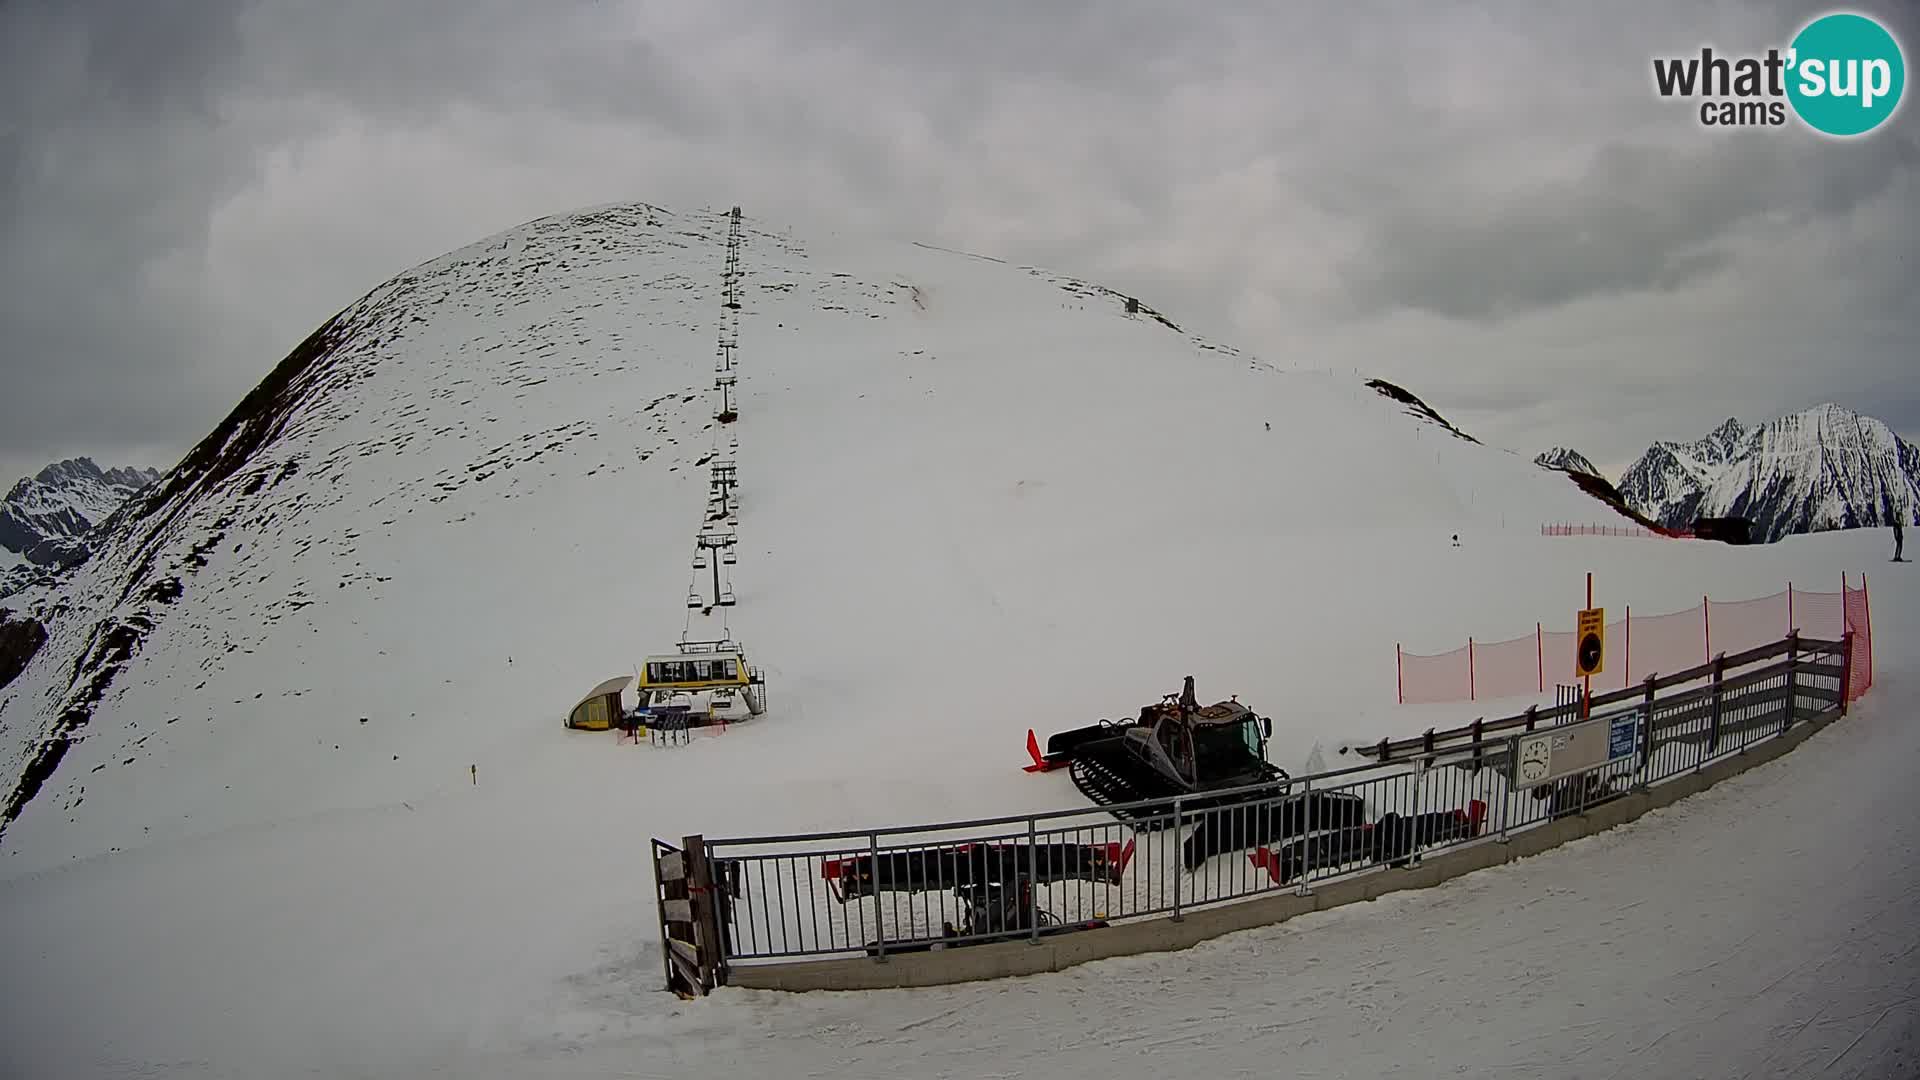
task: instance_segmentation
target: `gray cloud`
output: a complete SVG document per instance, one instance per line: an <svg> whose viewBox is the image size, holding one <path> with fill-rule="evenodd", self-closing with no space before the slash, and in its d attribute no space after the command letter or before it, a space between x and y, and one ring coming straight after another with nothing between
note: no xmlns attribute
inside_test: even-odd
<svg viewBox="0 0 1920 1080"><path fill-rule="evenodd" d="M0 327L5 330L0 469L18 474L65 453L168 465L315 324L393 272L513 223L586 204L637 198L678 207L741 205L802 233L867 228L1054 266L1140 294L1187 323L1284 365L1355 370L1401 380L1481 438L1527 451L1571 443L1601 462L1626 459L1654 438L1692 437L1732 413L1754 420L1831 398L1920 433L1920 404L1906 376L1915 353L1911 252L1920 247L1914 108L1873 139L1840 145L1791 131L1706 133L1686 105L1653 97L1651 56L1777 45L1809 12L1791 0L1691 5L1548 2L1477 7L1362 3L1283 11L1258 3L901 5L845 0L806 4L460 0L89 2L23 1L0 7L0 88L13 112L0 127ZM1914 51L1920 32L1910 5L1875 6Z"/></svg>
<svg viewBox="0 0 1920 1080"><path fill-rule="evenodd" d="M1374 226L1374 241L1350 279L1361 308L1405 305L1460 319L1502 318L1524 310L1560 305L1590 295L1637 290L1673 290L1731 267L1732 255L1720 246L1734 229L1845 216L1912 171L1920 153L1903 131L1837 155L1824 143L1763 131L1722 141L1702 140L1697 150L1610 142L1597 148L1585 168L1573 176L1527 187L1487 202L1461 184L1428 187L1419 202L1384 209Z"/></svg>

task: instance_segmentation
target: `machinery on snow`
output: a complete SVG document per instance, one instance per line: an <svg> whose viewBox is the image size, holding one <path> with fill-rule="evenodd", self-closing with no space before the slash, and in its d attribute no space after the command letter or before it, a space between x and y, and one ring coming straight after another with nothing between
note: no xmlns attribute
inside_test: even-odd
<svg viewBox="0 0 1920 1080"><path fill-rule="evenodd" d="M1233 699L1202 707L1198 704L1192 676L1186 676L1182 693L1143 708L1135 721L1105 721L1050 736L1044 755L1031 728L1027 746L1032 762L1024 771L1043 772L1065 768L1082 794L1137 830L1157 830L1175 824L1164 808L1129 805L1179 797L1185 812L1249 803L1262 803L1246 819L1229 815L1228 828L1258 844L1308 829L1359 823L1365 804L1358 796L1319 792L1283 798L1289 775L1266 759L1272 721ZM1210 841L1202 837L1198 846L1208 849L1201 857L1251 845L1222 846L1224 835Z"/></svg>
<svg viewBox="0 0 1920 1080"><path fill-rule="evenodd" d="M1050 736L1044 754L1032 729L1028 732L1029 773L1065 769L1081 793L1138 832L1194 824L1182 842L1182 865L1191 872L1209 859L1228 852L1244 851L1279 882L1309 871L1363 860L1402 862L1417 848L1479 833L1486 806L1403 817L1392 812L1371 823L1364 797L1347 791L1288 791L1290 775L1266 759L1272 724L1235 699L1200 707L1191 676L1186 676L1182 692L1141 709L1135 721L1105 721ZM1164 805L1136 805L1180 798L1179 819Z"/></svg>
<svg viewBox="0 0 1920 1080"><path fill-rule="evenodd" d="M1105 721L1050 736L1044 755L1031 728L1028 734L1029 772L1044 772L1064 767L1083 794L1100 806L1116 807L1115 816L1132 824L1139 815L1124 804L1158 799L1200 796L1185 805L1195 808L1219 804L1203 797L1210 792L1281 782L1289 775L1266 760L1271 723L1234 699L1203 707L1197 704L1192 676L1186 677L1182 694L1165 696L1161 702L1142 708L1134 721Z"/></svg>

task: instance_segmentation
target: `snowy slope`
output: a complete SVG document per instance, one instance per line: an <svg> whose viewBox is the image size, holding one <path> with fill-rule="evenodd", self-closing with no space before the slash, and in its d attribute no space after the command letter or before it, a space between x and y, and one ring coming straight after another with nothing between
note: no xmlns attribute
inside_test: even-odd
<svg viewBox="0 0 1920 1080"><path fill-rule="evenodd" d="M158 470L128 467L101 470L91 459L83 457L51 464L32 477L20 479L0 502L0 567L10 566L29 557L38 564L54 564L62 554L77 550L71 542L77 541L133 496L159 478Z"/></svg>
<svg viewBox="0 0 1920 1080"><path fill-rule="evenodd" d="M1194 674L1203 697L1233 694L1276 718L1275 760L1296 769L1315 748L1469 718L1487 706L1396 708L1392 647L1439 652L1468 634L1570 619L1592 569L1602 603L1650 611L1801 586L1834 589L1865 549L1811 537L1762 549L1539 537L1541 521L1588 519L1595 504L1564 477L1456 435L1415 406L1347 374L1273 368L1065 277L909 244L855 241L805 248L748 219L736 425L712 421L726 217L625 205L530 223L414 269L376 289L297 348L183 464L115 517L97 554L65 579L7 599L50 631L28 669L0 692L0 761L44 780L0 838L0 966L33 981L39 1011L0 1018L0 1048L81 1076L198 1061L187 1072L249 1076L308 1069L418 1074L465 1055L661 1007L643 838L862 825L1079 805L1067 777L1021 774L1023 735L1131 712ZM561 729L561 715L589 686L722 621L686 610L693 536L706 504L705 458L738 438L740 554L728 624L770 676L769 715L683 749L657 750Z"/></svg>
<svg viewBox="0 0 1920 1080"><path fill-rule="evenodd" d="M659 755L592 737L583 751L493 767L392 805L347 809L163 843L0 882L0 970L31 991L0 1013L0 1075L69 1077L450 1076L487 1078L677 1076L697 1067L760 1076L1133 1076L1143 1055L1175 1051L1192 1075L1345 1076L1900 1076L1898 1052L1913 1061L1916 924L1908 912L1920 833L1909 773L1920 728L1910 723L1920 666L1920 579L1884 568L1882 538L1847 532L1752 548L1564 539L1514 547L1481 543L1413 561L1492 583L1516 560L1537 560L1533 603L1579 605L1579 566L1595 565L1601 598L1639 602L1700 580L1723 590L1872 561L1879 686L1846 719L1779 761L1620 831L1446 884L1220 939L1184 953L1104 961L1053 975L933 990L796 996L732 991L689 1003L664 993L643 837L673 821L655 792L666 772L740 765L773 727ZM822 779L806 794L762 782L725 785L741 815L715 808L690 825L781 827L809 816L806 798L836 798L840 784ZM996 764L1064 807L1073 795L1016 772L1022 756L1010 746ZM788 772L822 768L844 744L822 737L818 752L785 762ZM1652 552L1674 552L1676 566L1642 572ZM1345 569L1331 553L1315 553L1316 567Z"/></svg>
<svg viewBox="0 0 1920 1080"><path fill-rule="evenodd" d="M1774 541L1789 534L1886 524L1895 515L1910 523L1920 514L1920 450L1901 439L1882 422L1829 403L1747 430L1732 419L1701 441L1687 446L1657 442L1623 477L1621 489L1630 506L1668 526L1686 526L1699 516L1741 516L1754 521L1756 540Z"/></svg>
<svg viewBox="0 0 1920 1080"><path fill-rule="evenodd" d="M129 515L65 594L44 653L4 694L8 769L52 773L0 839L4 873L173 836L339 808L393 804L488 768L602 752L559 731L558 718L586 688L680 638L709 456L720 438L711 397L725 228L723 216L621 207L531 223L400 275L318 331ZM1587 495L1519 459L1452 436L1349 376L1280 372L1125 310L1123 299L1057 276L907 244L805 252L751 229L740 334L740 552L732 628L770 673L775 715L757 730L696 754L795 800L806 824L835 825L899 804L922 816L1001 809L995 785L1027 726L1132 711L1191 673L1210 691L1278 701L1299 669L1272 659L1338 660L1366 620L1367 579L1331 580L1299 564L1302 553L1400 543L1401 529L1487 538L1591 510ZM660 804L698 777L661 765ZM719 636L721 618L694 616L696 636ZM1327 687L1329 706L1349 700L1352 687Z"/></svg>
<svg viewBox="0 0 1920 1080"><path fill-rule="evenodd" d="M1577 451L1562 447L1555 447L1536 456L1534 462L1542 467L1591 475L1600 475L1599 470L1582 454Z"/></svg>

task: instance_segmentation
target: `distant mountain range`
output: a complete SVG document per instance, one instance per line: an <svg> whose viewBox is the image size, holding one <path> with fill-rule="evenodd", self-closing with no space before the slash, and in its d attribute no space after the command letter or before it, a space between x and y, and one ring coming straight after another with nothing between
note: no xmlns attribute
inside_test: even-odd
<svg viewBox="0 0 1920 1080"><path fill-rule="evenodd" d="M1914 524L1920 511L1920 451L1877 419L1828 403L1751 428L1732 418L1693 442L1656 442L1623 473L1617 489L1627 508L1650 521L1672 528L1687 527L1700 517L1739 517L1751 521L1754 542L1770 542L1798 533L1886 525L1896 518ZM1589 461L1577 452L1557 448L1534 459L1543 466L1599 476Z"/></svg>
<svg viewBox="0 0 1920 1080"><path fill-rule="evenodd" d="M53 463L31 477L19 480L0 503L0 548L23 561L40 566L53 566L72 561L84 552L82 538L135 494L161 477L155 469L124 467L103 470L89 458L83 457Z"/></svg>

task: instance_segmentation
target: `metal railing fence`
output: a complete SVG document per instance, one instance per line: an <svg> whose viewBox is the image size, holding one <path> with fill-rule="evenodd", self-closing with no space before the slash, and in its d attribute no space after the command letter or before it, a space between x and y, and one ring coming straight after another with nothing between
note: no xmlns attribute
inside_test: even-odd
<svg viewBox="0 0 1920 1080"><path fill-rule="evenodd" d="M729 965L863 954L874 956L1057 934L1146 918L1180 919L1194 909L1288 891L1306 894L1318 883L1415 863L1433 852L1496 840L1698 770L1820 715L1845 708L1850 642L1795 638L1715 663L1712 683L1678 688L1651 678L1635 701L1595 699L1591 715L1622 739L1604 764L1534 787L1514 783L1514 757L1527 734L1580 722L1578 706L1537 712L1448 734L1407 741L1383 760L1230 792L947 823L704 841L717 904L722 980ZM1135 811L1131 825L1115 818L1114 809ZM1247 800L1218 805L1223 795Z"/></svg>

